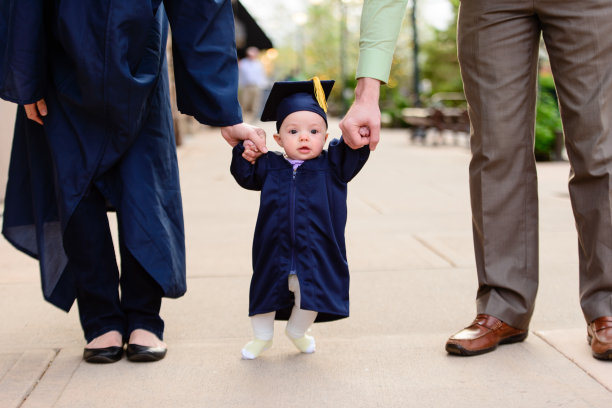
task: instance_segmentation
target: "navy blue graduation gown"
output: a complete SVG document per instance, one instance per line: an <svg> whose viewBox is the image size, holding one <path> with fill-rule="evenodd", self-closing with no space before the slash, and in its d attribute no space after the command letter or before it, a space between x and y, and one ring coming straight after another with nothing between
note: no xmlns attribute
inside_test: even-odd
<svg viewBox="0 0 612 408"><path fill-rule="evenodd" d="M179 110L206 124L219 126L232 125L242 121L237 95L237 68L231 0L135 0L123 1L91 0L0 0L0 98L20 104L33 103L44 97L49 107L43 126L26 119L23 107L18 108L5 203L3 234L17 248L39 259L45 299L68 311L75 300L76 290L63 248L62 236L71 215L90 185L94 184L123 217L120 231L128 249L161 286L168 297L179 297L186 291L184 229L178 170L169 97L165 50L169 20L173 33L174 66Z"/></svg>
<svg viewBox="0 0 612 408"><path fill-rule="evenodd" d="M244 147L240 144L233 148L231 172L239 185L247 189L260 191L260 206L253 241L253 273L250 289L249 316L276 311L276 320L288 320L294 301L293 293L288 290L288 274L293 270L297 273L301 295L301 309L318 311L317 322L336 320L349 315L349 271L347 261L344 235L347 216L347 184L361 169L369 157L369 147L365 146L357 150L350 149L341 138L330 141L329 149L316 158L304 162L294 174L292 166L281 153L271 152L260 157L254 165L241 157Z"/></svg>

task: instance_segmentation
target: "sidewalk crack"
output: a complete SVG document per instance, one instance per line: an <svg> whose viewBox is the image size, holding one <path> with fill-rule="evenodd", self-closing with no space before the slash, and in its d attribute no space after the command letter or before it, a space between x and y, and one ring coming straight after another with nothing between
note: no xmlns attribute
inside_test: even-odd
<svg viewBox="0 0 612 408"><path fill-rule="evenodd" d="M366 205L372 209L377 213L382 215L383 214L384 214L383 210L376 204L373 202L369 200L361 198L361 201L366 204Z"/></svg>
<svg viewBox="0 0 612 408"><path fill-rule="evenodd" d="M57 357L61 349L53 349L55 353L41 374L31 387L26 391L24 396L21 402L17 407L17 408L21 408L25 403L29 397L41 381Z"/></svg>
<svg viewBox="0 0 612 408"><path fill-rule="evenodd" d="M457 264L449 257L432 245L424 239L420 237L417 235L413 235L414 239L422 245L441 258L448 263L449 263L451 267L456 268Z"/></svg>
<svg viewBox="0 0 612 408"><path fill-rule="evenodd" d="M536 331L532 332L549 346L551 347L563 356L591 378L596 382L602 386L602 387L612 393L612 389L610 388L604 383L586 369L573 358L569 355L556 346L544 336Z"/></svg>

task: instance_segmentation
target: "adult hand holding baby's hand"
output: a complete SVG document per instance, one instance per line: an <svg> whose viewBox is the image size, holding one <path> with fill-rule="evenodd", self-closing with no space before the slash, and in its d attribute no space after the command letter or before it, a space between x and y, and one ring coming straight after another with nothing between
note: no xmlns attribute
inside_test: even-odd
<svg viewBox="0 0 612 408"><path fill-rule="evenodd" d="M244 140L244 141L249 140L255 145L260 152L267 153L266 140L266 135L264 130L258 127L244 123L240 123L235 125L223 127L221 129L221 133L223 137L232 147L239 143L239 141Z"/></svg>
<svg viewBox="0 0 612 408"><path fill-rule="evenodd" d="M243 144L245 150L244 151L242 155L242 157L248 161L252 164L255 164L255 161L263 154L251 140L245 140Z"/></svg>
<svg viewBox="0 0 612 408"><path fill-rule="evenodd" d="M353 149L357 149L369 144L370 150L374 150L379 142L380 132L380 120L381 116L378 103L381 81L371 78L364 77L358 79L358 83L355 91L355 101L339 125L342 132L343 138L346 144Z"/></svg>

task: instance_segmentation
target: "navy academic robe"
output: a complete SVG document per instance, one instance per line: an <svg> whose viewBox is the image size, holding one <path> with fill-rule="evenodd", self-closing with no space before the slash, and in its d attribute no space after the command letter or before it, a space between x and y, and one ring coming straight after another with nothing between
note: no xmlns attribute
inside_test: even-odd
<svg viewBox="0 0 612 408"><path fill-rule="evenodd" d="M261 156L254 165L241 157L244 147L240 144L233 148L231 171L239 185L247 189L260 191L260 205L253 242L253 273L250 290L249 316L276 311L276 320L287 320L294 302L293 293L288 290L288 274L293 270L297 273L301 295L301 309L318 311L317 322L340 319L349 315L349 271L347 261L344 235L347 216L347 184L361 169L369 157L369 147L365 146L357 150L350 149L342 139L334 139L319 157L303 162L294 174L292 166L281 153L271 152Z"/></svg>
<svg viewBox="0 0 612 408"><path fill-rule="evenodd" d="M0 97L19 104L27 104L45 98L49 113L42 126L26 119L23 107L18 109L5 203L3 234L16 247L40 260L44 298L68 311L75 300L75 287L63 248L62 235L75 208L91 184L96 186L121 215L120 231L128 249L161 286L168 297L179 297L186 291L184 229L177 161L169 97L165 50L169 20L173 33L174 66L179 110L206 124L219 126L232 125L242 121L237 95L237 68L231 0L133 0L125 1L89 0L0 0Z"/></svg>

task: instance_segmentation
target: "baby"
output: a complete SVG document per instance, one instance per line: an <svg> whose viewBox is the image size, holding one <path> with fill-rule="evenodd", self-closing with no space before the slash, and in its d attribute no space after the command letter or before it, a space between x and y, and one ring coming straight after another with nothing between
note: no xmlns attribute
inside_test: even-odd
<svg viewBox="0 0 612 408"><path fill-rule="evenodd" d="M260 191L260 205L253 243L253 273L250 289L249 313L255 338L244 346L242 354L243 359L255 359L272 345L275 320L287 320L286 335L302 353L313 353L316 347L314 338L305 333L313 323L340 319L349 316L349 272L347 263L344 234L347 214L347 184L361 169L369 157L368 145L353 151L341 138L332 140L327 151L323 149L328 136L327 130L326 101L335 81L320 81L316 77L309 81L275 83L262 113L261 121L276 121L277 133L273 136L286 153L268 152L255 160L256 153L240 144L234 147L230 171L239 185L247 189Z"/></svg>

